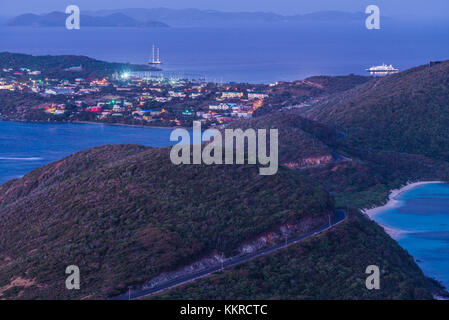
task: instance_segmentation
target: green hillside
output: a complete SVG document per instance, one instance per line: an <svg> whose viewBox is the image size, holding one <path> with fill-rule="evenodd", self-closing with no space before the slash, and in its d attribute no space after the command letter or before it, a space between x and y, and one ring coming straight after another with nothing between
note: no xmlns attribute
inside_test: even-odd
<svg viewBox="0 0 449 320"><path fill-rule="evenodd" d="M72 80L76 78L100 78L110 76L116 72L120 73L126 71L130 71L159 70L159 69L144 65L137 65L126 63L112 63L98 60L83 56L68 55L50 56L36 56L24 54L5 52L0 52L0 77L9 75L1 70L4 68L12 68L16 70L20 68L28 68L32 71L37 70L42 72L41 78L47 78L67 79ZM83 70L74 72L64 70L65 68L81 66Z"/></svg>
<svg viewBox="0 0 449 320"><path fill-rule="evenodd" d="M294 168L301 168L311 166L320 162L324 163L332 161L332 150L326 143L337 139L337 132L329 127L302 117L292 112L287 111L255 118L248 121L240 121L234 122L227 128L240 129L245 130L249 128L260 129L277 129L279 136L279 163Z"/></svg>
<svg viewBox="0 0 449 320"><path fill-rule="evenodd" d="M20 179L8 182L0 187L0 298L99 298L123 293L129 285L141 284L163 272L174 270L215 252L223 252L227 255L233 254L238 246L284 224L305 224L310 228L322 224L333 209L333 202L327 193L309 182L297 172L282 167L274 176L260 176L258 167L225 165L217 166L191 165L176 166L170 163L169 149L154 149L130 145L100 147L85 151L33 171ZM80 267L83 287L78 291L65 290L65 267L73 264Z"/></svg>
<svg viewBox="0 0 449 320"><path fill-rule="evenodd" d="M380 150L401 152L415 154L423 154L431 158L449 160L449 149L445 147L449 144L449 60L432 66L424 65L366 83L348 91L324 100L301 113L310 118L337 128L345 134L342 143L348 147L360 150Z"/></svg>
<svg viewBox="0 0 449 320"><path fill-rule="evenodd" d="M393 240L386 236L384 232L378 225L357 213L352 212L348 221L332 230L312 239L291 246L272 255L262 257L209 277L149 298L154 299L348 299L432 299L432 292L439 291L440 287L436 282L428 280L409 255ZM380 290L368 290L365 285L366 278L365 269L370 264L378 265L381 270Z"/></svg>
<svg viewBox="0 0 449 320"><path fill-rule="evenodd" d="M260 176L258 166L237 166L171 165L168 148L156 149L132 145L107 146L90 149L35 170L22 178L0 185L0 298L102 298L123 293L129 286L140 285L164 272L177 270L213 253L235 254L240 245L287 224L298 224L309 229L322 224L334 207L350 207L349 219L331 231L271 255L237 266L230 270L176 289L156 298L259 299L428 299L441 289L435 282L425 278L413 259L375 223L368 220L357 210L379 204L386 200L389 191L411 181L426 180L449 180L449 160L446 146L449 141L449 118L448 61L431 67L423 66L371 81L353 79L346 85L339 80L333 85L350 90L329 96L308 108L276 112L247 121L232 123L230 128L279 128L279 162L283 165L275 176ZM377 264L382 268L382 291L367 291L364 285L366 265ZM65 289L65 267L72 264L79 265L82 277L82 289L73 293ZM365 82L354 88L355 82Z"/></svg>

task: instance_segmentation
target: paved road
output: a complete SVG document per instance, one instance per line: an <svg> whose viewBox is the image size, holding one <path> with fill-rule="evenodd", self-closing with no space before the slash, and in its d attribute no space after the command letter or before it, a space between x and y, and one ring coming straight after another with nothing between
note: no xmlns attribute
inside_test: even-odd
<svg viewBox="0 0 449 320"><path fill-rule="evenodd" d="M305 234L291 239L286 242L244 256L238 257L228 260L223 263L223 269L228 268L264 255L270 254L278 250L318 234L331 228L341 223L347 218L347 214L345 210L336 210L335 215L330 222L315 229ZM157 293L178 286L185 284L192 281L209 275L222 270L222 266L219 265L191 274L168 281L152 288L145 289L128 292L113 299L116 300L130 300L137 299Z"/></svg>
<svg viewBox="0 0 449 320"><path fill-rule="evenodd" d="M345 157L335 152L333 152L332 154L333 160L334 158L333 163L337 163L349 161L353 161L351 160L353 159Z"/></svg>

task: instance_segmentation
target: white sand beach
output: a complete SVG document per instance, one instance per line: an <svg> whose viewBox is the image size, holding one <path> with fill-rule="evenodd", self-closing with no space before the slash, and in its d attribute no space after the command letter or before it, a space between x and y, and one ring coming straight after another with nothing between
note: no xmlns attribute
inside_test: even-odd
<svg viewBox="0 0 449 320"><path fill-rule="evenodd" d="M399 189L392 190L390 193L388 202L382 206L362 210L362 212L368 216L371 220L375 221L374 217L379 213L385 210L396 208L400 205L401 201L397 200L398 196L404 192L408 191L415 188L423 185L439 183L445 183L442 181L425 181L421 182L409 183L407 185ZM394 228L381 224L376 221L392 238L397 240L399 238L404 234L409 231Z"/></svg>

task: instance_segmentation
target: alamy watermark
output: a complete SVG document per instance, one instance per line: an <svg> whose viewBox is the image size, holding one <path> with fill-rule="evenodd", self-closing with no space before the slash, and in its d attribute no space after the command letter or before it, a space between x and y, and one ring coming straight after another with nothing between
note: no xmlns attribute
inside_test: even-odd
<svg viewBox="0 0 449 320"><path fill-rule="evenodd" d="M367 289L370 290L376 289L376 290L380 289L380 270L378 266L374 265L370 265L366 268L365 273L370 275L366 278L365 284Z"/></svg>
<svg viewBox="0 0 449 320"><path fill-rule="evenodd" d="M69 30L77 29L78 31L80 28L80 10L78 6L74 5L68 5L65 12L69 15L66 20L66 28Z"/></svg>
<svg viewBox="0 0 449 320"><path fill-rule="evenodd" d="M66 279L65 283L68 290L74 290L72 289L79 290L80 288L80 270L78 266L74 265L71 265L66 268L65 273L70 275L66 278Z"/></svg>
<svg viewBox="0 0 449 320"><path fill-rule="evenodd" d="M193 142L188 130L184 129L177 129L172 132L170 137L170 141L178 141L178 144L174 145L171 150L170 155L171 162L176 165L185 164L203 164L210 165L215 164L219 165L224 164L228 165L235 164L245 164L245 157L247 164L260 164L259 175L273 175L277 173L278 169L278 129L269 129L269 144L267 141L267 129L248 129L244 131L241 129L224 129L224 146L223 143L223 136L221 132L215 129L209 129L202 133L200 121L193 121ZM267 151L267 144L269 145L269 154ZM210 142L204 145L203 142Z"/></svg>
<svg viewBox="0 0 449 320"><path fill-rule="evenodd" d="M374 30L372 29L379 30L380 28L380 8L376 5L370 5L366 8L365 13L371 15L366 18L365 25L368 30Z"/></svg>

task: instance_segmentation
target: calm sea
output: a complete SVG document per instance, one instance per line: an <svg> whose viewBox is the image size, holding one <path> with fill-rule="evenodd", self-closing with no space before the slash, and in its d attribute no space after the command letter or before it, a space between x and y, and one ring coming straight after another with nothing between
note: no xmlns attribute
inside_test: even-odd
<svg viewBox="0 0 449 320"><path fill-rule="evenodd" d="M439 183L420 186L409 191L400 194L397 198L400 202L400 206L390 209L385 210L374 216L374 219L381 224L404 231L398 240L399 244L409 252L415 259L426 275L434 278L442 282L445 287L449 289L449 184Z"/></svg>
<svg viewBox="0 0 449 320"><path fill-rule="evenodd" d="M96 124L53 124L31 123L0 122L0 183L22 176L37 167L60 159L76 152L100 145L111 144L128 143L159 147L172 145L170 138L171 129L121 126Z"/></svg>
<svg viewBox="0 0 449 320"><path fill-rule="evenodd" d="M84 55L108 61L120 62L145 63L149 60L153 43L160 47L164 70L181 74L194 75L198 74L212 81L240 81L258 83L266 83L282 80L297 80L314 75L322 75L365 74L365 69L373 65L384 63L392 64L401 70L426 63L430 60L449 59L449 25L417 25L409 23L383 22L380 30L366 30L363 20L359 23L322 24L317 22L290 26L264 26L240 28L174 28L150 29L128 28L85 28L69 31L64 28L29 28L0 26L0 51L7 51L42 55L49 54L53 55L66 54Z"/></svg>

